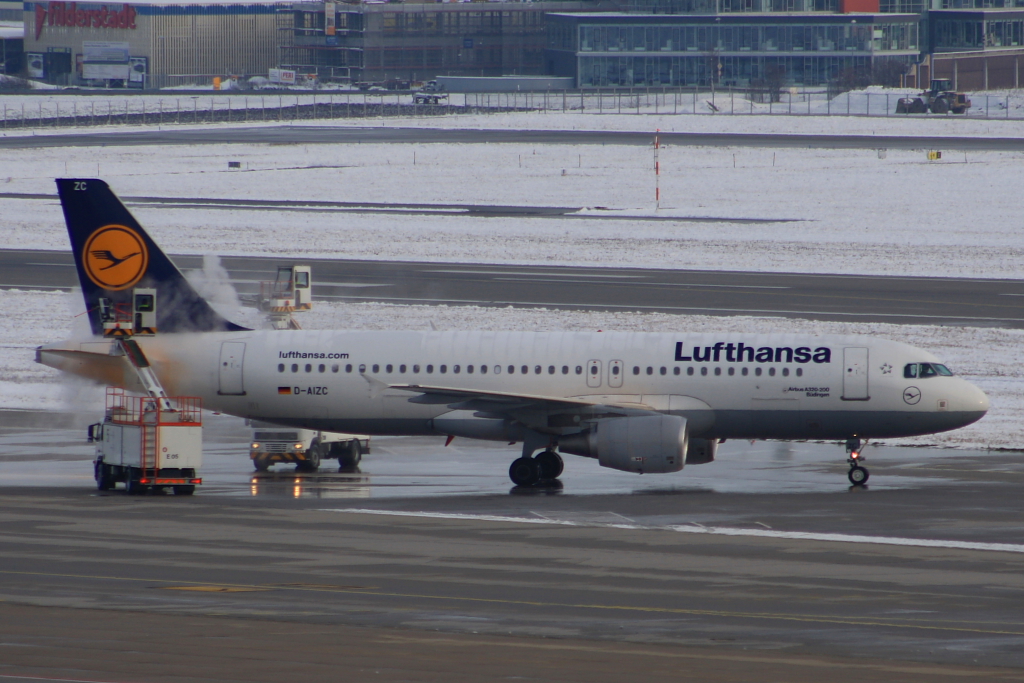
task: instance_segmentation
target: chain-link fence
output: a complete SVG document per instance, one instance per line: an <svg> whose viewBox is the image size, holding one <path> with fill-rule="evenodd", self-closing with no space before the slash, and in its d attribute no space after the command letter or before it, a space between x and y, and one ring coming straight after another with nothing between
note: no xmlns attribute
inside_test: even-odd
<svg viewBox="0 0 1024 683"><path fill-rule="evenodd" d="M451 94L436 103L418 101L413 93L238 94L168 97L162 94L116 95L10 95L0 97L3 129L46 128L108 125L157 125L309 121L319 119L420 117L522 111L549 113L661 115L764 115L924 117L999 119L1024 119L1024 93L1017 91L969 94L973 104L965 114L914 114L896 113L899 99L919 97L917 91L879 90L851 91L831 97L826 90L785 90L774 93L737 90L681 89L622 89L536 92Z"/></svg>

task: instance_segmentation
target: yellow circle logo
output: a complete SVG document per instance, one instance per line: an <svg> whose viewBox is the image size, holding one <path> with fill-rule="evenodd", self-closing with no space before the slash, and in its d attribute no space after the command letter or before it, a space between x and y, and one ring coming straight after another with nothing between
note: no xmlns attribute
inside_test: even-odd
<svg viewBox="0 0 1024 683"><path fill-rule="evenodd" d="M148 251L142 238L136 231L128 227L119 225L107 225L94 232L87 240L82 257L85 271L89 278L99 287L109 290L122 290L134 286L145 274L148 264Z"/></svg>

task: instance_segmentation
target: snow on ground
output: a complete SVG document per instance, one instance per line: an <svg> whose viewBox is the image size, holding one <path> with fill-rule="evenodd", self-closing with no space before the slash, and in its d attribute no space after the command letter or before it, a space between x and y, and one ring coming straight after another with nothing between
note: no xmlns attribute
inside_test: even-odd
<svg viewBox="0 0 1024 683"><path fill-rule="evenodd" d="M574 219L330 212L137 206L132 209L165 250L173 253L264 254L277 256L679 268L1000 278L1021 278L1024 248L1019 231L1022 152L945 152L941 161L928 162L923 151L889 150L883 159L875 150L710 148L663 145L660 151L662 209L655 211L652 149L640 146L616 145L403 144L166 146L0 150L0 220L6 244L29 248L67 250L67 239L58 202L4 198L3 193L54 193L53 177L103 177L120 195L414 203L457 203L587 207ZM643 220L652 216L788 219L792 222L757 224L703 221ZM242 171L228 171L227 161L241 161Z"/></svg>
<svg viewBox="0 0 1024 683"><path fill-rule="evenodd" d="M599 330L719 332L834 334L863 334L910 343L934 353L958 373L981 387L990 397L992 409L980 423L946 434L887 441L895 445L935 445L967 449L1024 448L1024 368L1019 362L1019 349L1024 339L1024 331L985 328L847 324L770 318L686 316L627 312L558 311L535 309L392 305L369 303L317 303L313 310L300 316L305 329L365 329L370 330L429 329L432 323L438 330L482 330L569 331ZM0 313L9 324L0 328L0 408L81 409L81 405L102 405L102 391L33 362L35 346L82 334L83 320L79 294L0 290ZM240 323L256 326L259 321L255 311L248 309L233 318Z"/></svg>

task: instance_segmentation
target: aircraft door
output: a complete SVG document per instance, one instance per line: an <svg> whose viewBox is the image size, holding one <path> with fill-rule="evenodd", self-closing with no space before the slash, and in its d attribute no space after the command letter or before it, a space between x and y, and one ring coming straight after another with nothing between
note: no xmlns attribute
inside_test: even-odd
<svg viewBox="0 0 1024 683"><path fill-rule="evenodd" d="M866 400L870 399L868 380L869 349L864 347L849 347L844 349L843 386L842 400Z"/></svg>
<svg viewBox="0 0 1024 683"><path fill-rule="evenodd" d="M589 360L587 366L587 387L596 388L602 386L602 364L600 360Z"/></svg>
<svg viewBox="0 0 1024 683"><path fill-rule="evenodd" d="M246 343L238 342L223 342L221 346L219 369L219 395L245 395L243 379L243 362Z"/></svg>
<svg viewBox="0 0 1024 683"><path fill-rule="evenodd" d="M608 363L609 373L609 378L608 383L610 387L617 388L622 387L623 381L623 365L621 360L613 360Z"/></svg>

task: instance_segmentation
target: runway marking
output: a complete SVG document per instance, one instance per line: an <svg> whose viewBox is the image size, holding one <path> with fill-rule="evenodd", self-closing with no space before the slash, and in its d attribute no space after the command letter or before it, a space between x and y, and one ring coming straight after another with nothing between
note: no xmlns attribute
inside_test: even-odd
<svg viewBox="0 0 1024 683"><path fill-rule="evenodd" d="M251 592L264 591L273 590L269 588L228 586L208 585L198 585L196 586L161 586L160 589L165 590L191 591L200 592L216 592L220 593Z"/></svg>
<svg viewBox="0 0 1024 683"><path fill-rule="evenodd" d="M547 601L538 601L390 592L354 588L325 590L320 588L277 585L241 584L222 583L213 585L236 588L250 588L258 590L290 590L308 592L331 592L403 599L414 599L538 607L599 610L737 618L865 626L993 635L1024 636L1024 631L1013 631L937 625L932 619L926 624L884 621L877 617L828 617L817 615L775 613L737 612L721 610L578 603L563 603ZM0 570L0 575L14 575L85 579L143 583L190 583L186 581L103 575L84 575L56 573ZM516 519L520 521L546 523L542 519L532 520ZM196 581L193 585L210 585ZM614 527L624 527L627 525L606 525ZM346 510L325 510L333 512ZM1016 623L1008 626L1021 626ZM496 517L494 519L512 519Z"/></svg>
<svg viewBox="0 0 1024 683"><path fill-rule="evenodd" d="M939 540L827 533L784 531L719 527L708 527L697 524L652 526L636 524L609 524L580 522L547 518L535 518L454 513L414 512L349 508L345 509L322 509L321 511L377 515L460 520L505 522L531 524L543 524L582 527L596 527L635 530L665 530L678 532L728 536L770 538L850 543L940 548L1019 553L1024 553L1024 545L1018 544L969 542L965 541Z"/></svg>

